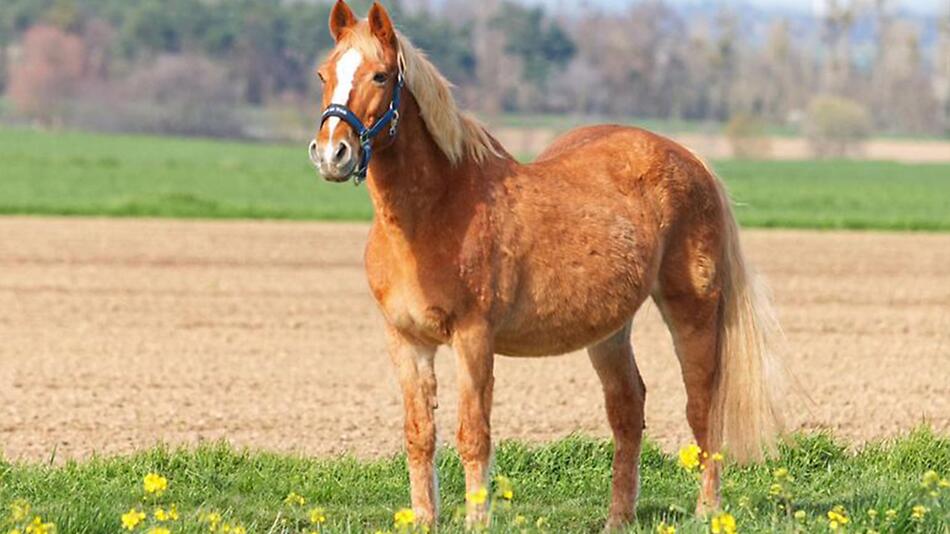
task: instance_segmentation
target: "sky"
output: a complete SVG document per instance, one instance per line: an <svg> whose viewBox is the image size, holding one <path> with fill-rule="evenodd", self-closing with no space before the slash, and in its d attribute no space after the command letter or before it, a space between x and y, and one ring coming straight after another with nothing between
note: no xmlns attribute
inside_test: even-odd
<svg viewBox="0 0 950 534"><path fill-rule="evenodd" d="M804 12L815 12L824 4L826 0L668 0L673 4L715 4L723 3L728 5L747 4L765 8L772 7L794 10ZM903 8L916 13L934 14L946 11L949 0L898 0L898 4ZM630 4L630 0L532 0L536 3L546 4L552 7L565 7L582 3L609 8L620 8Z"/></svg>

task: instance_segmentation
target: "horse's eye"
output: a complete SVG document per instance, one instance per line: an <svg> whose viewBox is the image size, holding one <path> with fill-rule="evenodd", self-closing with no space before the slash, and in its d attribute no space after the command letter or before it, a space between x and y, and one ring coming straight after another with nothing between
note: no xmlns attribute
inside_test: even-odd
<svg viewBox="0 0 950 534"><path fill-rule="evenodd" d="M321 82L325 84L326 82L325 76L324 76L322 72L317 72L317 75Z"/></svg>
<svg viewBox="0 0 950 534"><path fill-rule="evenodd" d="M377 84L382 84L386 82L388 78L388 75L384 72L377 72L373 77L373 82Z"/></svg>

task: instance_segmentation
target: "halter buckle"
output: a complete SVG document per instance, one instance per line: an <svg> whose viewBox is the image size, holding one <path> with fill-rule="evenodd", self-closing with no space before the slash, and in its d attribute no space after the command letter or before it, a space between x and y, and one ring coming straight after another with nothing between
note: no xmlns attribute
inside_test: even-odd
<svg viewBox="0 0 950 534"><path fill-rule="evenodd" d="M400 118L400 114L398 109L394 109L390 127L389 132L390 137L395 137L397 132Z"/></svg>

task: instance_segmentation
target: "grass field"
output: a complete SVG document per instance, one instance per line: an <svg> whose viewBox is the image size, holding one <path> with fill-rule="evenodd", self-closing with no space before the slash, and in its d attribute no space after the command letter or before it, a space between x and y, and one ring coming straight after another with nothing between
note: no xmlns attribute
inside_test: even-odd
<svg viewBox="0 0 950 534"><path fill-rule="evenodd" d="M241 524L251 532L302 532L309 522L309 510L318 506L326 517L321 532L370 531L392 529L394 511L408 504L408 485L403 456L369 462L346 459L315 459L236 451L222 444L185 450L158 448L128 457L99 459L57 466L0 464L0 503L6 507L20 498L33 505L27 520L36 514L57 525L60 533L118 532L121 515L133 508L148 512L174 504L181 517L174 525L174 532L208 531L200 519L210 513L219 513L224 521ZM725 509L735 517L741 532L801 531L828 532L828 511L842 505L848 518L847 531L946 532L950 521L950 491L934 478L926 490L920 483L927 470L950 471L950 440L921 430L898 440L869 445L855 454L826 435L801 436L768 465L749 467L728 466L723 488ZM525 531L596 531L605 519L612 449L608 442L575 437L535 448L512 443L501 444L496 455L496 472L505 474L513 481L514 495L509 507L496 498L493 532L517 532L523 515ZM677 526L679 532L707 532L709 525L691 516L697 488L695 473L686 472L673 457L648 443L642 461L642 491L638 529L652 532L660 522ZM439 455L443 504L442 531L462 531L457 512L463 501L463 479L458 457L447 449ZM142 480L151 471L168 478L168 490L159 497L145 495ZM303 507L283 502L292 492L305 498ZM914 519L914 506L926 507L919 522ZM787 468L791 479L774 474L777 468ZM794 518L800 509L805 518ZM771 486L781 484L780 494Z"/></svg>
<svg viewBox="0 0 950 534"><path fill-rule="evenodd" d="M334 185L317 178L306 157L305 146L269 145L199 140L65 133L52 134L25 130L0 129L0 214L88 215L225 218L368 220L372 213L365 190L346 185ZM879 162L771 162L729 161L715 164L736 199L738 216L745 226L906 230L950 230L950 165L907 165Z"/></svg>

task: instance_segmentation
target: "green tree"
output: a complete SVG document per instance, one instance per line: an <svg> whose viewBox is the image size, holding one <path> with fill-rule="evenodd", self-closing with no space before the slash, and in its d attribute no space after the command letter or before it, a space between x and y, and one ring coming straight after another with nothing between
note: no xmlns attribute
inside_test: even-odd
<svg viewBox="0 0 950 534"><path fill-rule="evenodd" d="M576 54L576 45L564 30L556 22L546 20L545 13L542 7L526 7L510 2L504 2L494 23L501 28L506 37L506 52L520 58L523 63L522 79L542 88L547 81L552 67L563 68Z"/></svg>
<svg viewBox="0 0 950 534"><path fill-rule="evenodd" d="M445 19L437 19L425 11L412 15L404 15L399 26L417 47L423 50L444 75L457 84L473 80L475 76L476 60L473 50L472 36L469 28L457 28Z"/></svg>

